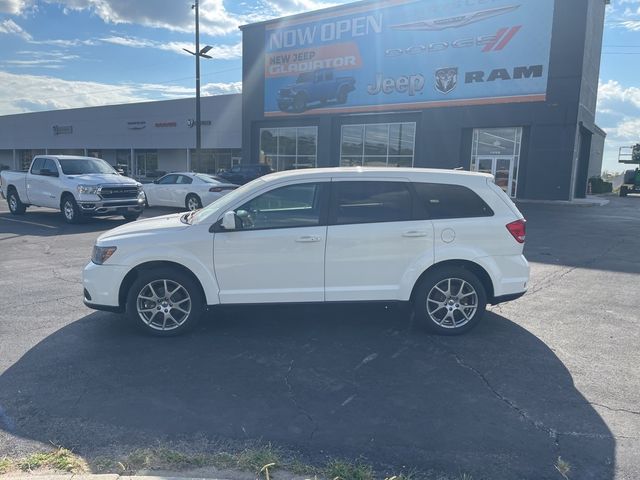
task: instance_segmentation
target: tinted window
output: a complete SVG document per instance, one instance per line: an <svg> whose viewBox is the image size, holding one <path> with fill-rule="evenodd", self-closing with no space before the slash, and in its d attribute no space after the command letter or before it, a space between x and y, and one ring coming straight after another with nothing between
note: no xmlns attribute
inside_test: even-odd
<svg viewBox="0 0 640 480"><path fill-rule="evenodd" d="M419 203L423 208L422 214L432 219L464 218L493 216L494 212L477 194L467 187L457 185L443 184L415 183L414 185L418 198Z"/></svg>
<svg viewBox="0 0 640 480"><path fill-rule="evenodd" d="M39 175L44 163L44 159L43 158L39 158L35 160L34 161L31 170L31 174Z"/></svg>
<svg viewBox="0 0 640 480"><path fill-rule="evenodd" d="M158 184L166 185L169 184L176 184L178 179L178 175L166 175L158 180Z"/></svg>
<svg viewBox="0 0 640 480"><path fill-rule="evenodd" d="M51 159L45 159L42 169L44 169L48 170L52 172L57 172L57 168L54 161Z"/></svg>
<svg viewBox="0 0 640 480"><path fill-rule="evenodd" d="M412 204L411 195L407 184L402 182L388 182L370 181L368 182L333 182L332 187L331 216L333 224L349 224L406 221L412 219Z"/></svg>
<svg viewBox="0 0 640 480"><path fill-rule="evenodd" d="M180 184L191 184L193 181L193 179L189 177L184 175L180 175L178 178L177 183Z"/></svg>
<svg viewBox="0 0 640 480"><path fill-rule="evenodd" d="M320 225L320 184L309 183L282 187L272 190L253 199L237 209L235 211L241 222L240 229L244 230L278 228L285 228L311 226Z"/></svg>

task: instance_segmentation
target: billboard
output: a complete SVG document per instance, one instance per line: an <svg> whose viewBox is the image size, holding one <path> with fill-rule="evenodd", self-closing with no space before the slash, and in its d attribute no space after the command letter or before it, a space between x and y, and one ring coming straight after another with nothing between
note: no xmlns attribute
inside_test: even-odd
<svg viewBox="0 0 640 480"><path fill-rule="evenodd" d="M264 71L265 86L264 109L266 116L283 116L331 113L350 113L417 109L450 106L539 101L544 101L546 97L554 4L554 0L388 0L356 4L270 23L265 26L266 49Z"/></svg>

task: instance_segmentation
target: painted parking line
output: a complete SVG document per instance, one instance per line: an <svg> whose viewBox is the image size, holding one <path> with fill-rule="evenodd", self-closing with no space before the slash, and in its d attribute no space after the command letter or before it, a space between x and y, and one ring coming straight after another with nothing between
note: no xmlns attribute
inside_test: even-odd
<svg viewBox="0 0 640 480"><path fill-rule="evenodd" d="M43 227L51 229L58 229L58 227L39 223L22 220L12 219L0 216L0 220L3 220L13 222L26 224L33 225L41 227Z"/></svg>

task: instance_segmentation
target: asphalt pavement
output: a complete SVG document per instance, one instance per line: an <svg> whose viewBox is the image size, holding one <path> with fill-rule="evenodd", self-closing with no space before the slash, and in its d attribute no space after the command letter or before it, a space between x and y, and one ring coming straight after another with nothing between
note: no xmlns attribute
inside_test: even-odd
<svg viewBox="0 0 640 480"><path fill-rule="evenodd" d="M320 463L331 457L360 458L389 473L407 468L452 473L466 472L476 479L560 479L554 464L560 456L571 465L570 479L627 480L640 478L640 243L640 197L614 198L604 207L520 204L528 222L526 254L533 266L529 293L515 302L491 308L482 324L464 337L447 338L428 335L414 327L408 312L396 305L326 305L241 307L214 310L195 332L173 339L152 338L136 333L120 315L92 311L82 304L81 271L99 234L124 222L116 217L91 220L83 225L64 225L59 213L34 207L21 217L10 216L3 201L0 209L0 456L25 454L54 442L87 456L172 442L210 447L263 440L301 455L307 461ZM151 208L143 215L154 216L171 211Z"/></svg>

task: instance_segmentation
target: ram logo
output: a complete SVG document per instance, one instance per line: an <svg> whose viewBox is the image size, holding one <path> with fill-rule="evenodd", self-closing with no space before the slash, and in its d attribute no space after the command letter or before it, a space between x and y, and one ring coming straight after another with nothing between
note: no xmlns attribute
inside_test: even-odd
<svg viewBox="0 0 640 480"><path fill-rule="evenodd" d="M435 75L435 89L440 92L444 94L448 94L455 89L457 85L458 73L458 67L447 67L436 70Z"/></svg>

